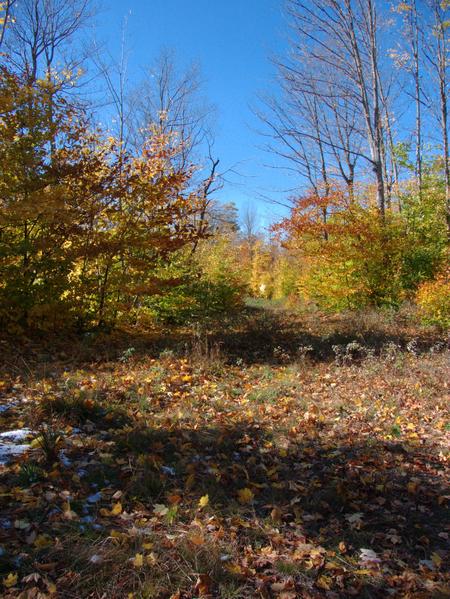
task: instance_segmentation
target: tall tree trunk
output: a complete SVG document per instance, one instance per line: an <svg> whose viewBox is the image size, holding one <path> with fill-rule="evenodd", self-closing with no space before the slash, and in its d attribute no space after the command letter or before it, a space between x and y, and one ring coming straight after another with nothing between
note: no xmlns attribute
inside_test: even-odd
<svg viewBox="0 0 450 599"><path fill-rule="evenodd" d="M350 0L344 0L347 12L348 31L351 45L351 51L357 79L356 83L360 92L362 108L366 124L367 134L371 152L371 160L376 183L376 199L381 218L385 219L385 190L384 171L382 155L383 130L380 107L380 99L377 42L377 28L375 7L372 0L367 0L366 4L367 12L367 27L370 68L371 85L370 92L368 86L359 44L355 28L355 16ZM371 93L371 101L368 97Z"/></svg>
<svg viewBox="0 0 450 599"><path fill-rule="evenodd" d="M383 156L383 129L380 102L377 37L377 27L375 7L372 0L368 0L367 7L369 15L370 56L372 84L373 120L374 142L374 169L376 177L377 193L377 202L381 217L384 221L385 215L385 186Z"/></svg>
<svg viewBox="0 0 450 599"><path fill-rule="evenodd" d="M445 184L446 208L446 217L448 233L450 237L450 176L449 153L448 121L448 108L446 90L445 79L441 84L440 88L441 104L441 123L443 139L444 172Z"/></svg>
<svg viewBox="0 0 450 599"><path fill-rule="evenodd" d="M422 156L422 98L420 60L420 46L418 17L416 0L412 0L410 14L411 44L413 63L413 74L416 112L415 119L416 150L415 163L415 173L420 197L422 193L422 183L423 179L422 166L423 161Z"/></svg>
<svg viewBox="0 0 450 599"><path fill-rule="evenodd" d="M446 37L446 22L440 12L440 4L435 8L438 31L437 32L437 51L440 105L440 116L443 146L444 175L445 187L446 211L446 218L448 234L450 237L450 175L449 152L448 119L447 79L448 57L447 55L448 51Z"/></svg>

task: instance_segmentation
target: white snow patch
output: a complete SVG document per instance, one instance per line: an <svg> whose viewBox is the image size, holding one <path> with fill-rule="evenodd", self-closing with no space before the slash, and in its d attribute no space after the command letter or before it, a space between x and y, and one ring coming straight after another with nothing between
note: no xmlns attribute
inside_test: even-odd
<svg viewBox="0 0 450 599"><path fill-rule="evenodd" d="M25 428L21 429L17 429L0 433L0 443L2 442L1 439L7 439L8 441L15 442L24 440L24 439L33 432L30 429Z"/></svg>
<svg viewBox="0 0 450 599"><path fill-rule="evenodd" d="M17 406L19 402L17 401L9 401L9 402L2 404L0 404L0 414L4 413Z"/></svg>
<svg viewBox="0 0 450 599"><path fill-rule="evenodd" d="M32 432L31 429L18 429L1 433L0 434L0 465L4 465L13 458L23 454L30 448L30 444L21 444L20 442L26 439Z"/></svg>

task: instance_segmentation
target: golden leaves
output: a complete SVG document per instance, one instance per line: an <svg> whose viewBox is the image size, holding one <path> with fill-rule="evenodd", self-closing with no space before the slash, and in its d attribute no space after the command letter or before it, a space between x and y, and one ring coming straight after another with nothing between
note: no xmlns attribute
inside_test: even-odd
<svg viewBox="0 0 450 599"><path fill-rule="evenodd" d="M102 508L100 509L100 513L102 516L109 517L119 516L122 513L123 509L121 502L120 501L115 503L114 503L111 508L111 509Z"/></svg>
<svg viewBox="0 0 450 599"><path fill-rule="evenodd" d="M63 99L54 86L72 81L75 74L66 68L31 83L3 66L1 70L0 101L1 112L0 151L2 165L0 218L2 226L2 241L9 250L2 258L2 281L14 290L15 304L5 294L1 308L15 326L25 313L29 325L39 328L69 328L77 319L91 324L120 315L125 322L132 320L129 309L123 309L130 295L152 295L164 286L157 273L158 267L170 265L170 256L204 235L193 222L201 207L201 195L191 191L193 167L180 165L177 159L183 148L170 134L152 133L138 152L130 151L117 139L91 126L85 109ZM29 284L29 272L33 272L35 281L44 282L38 300L23 291ZM25 243L28 269L19 269ZM98 275L104 283L98 286ZM26 239L22 240L22 226Z"/></svg>
<svg viewBox="0 0 450 599"><path fill-rule="evenodd" d="M68 371L66 376L12 389L13 381L1 393L22 394L42 406L41 397L75 397L88 421L65 426L61 434L69 465L59 464L55 474L18 488L16 481L28 473L24 463L6 473L0 492L5 503L11 506L11 534L4 530L5 548L13 556L25 551L39 566L35 571L52 577L61 595L73 582L74 575L59 557L68 543L88 557L83 563L89 579L119 574L125 565L131 575L123 578L122 596L140 593L139 583L157 572L182 571L188 559L200 565L164 591L167 596L214 596L222 591L215 572L229 573L250 595L293 599L303 593L302 578L288 573L304 572L313 595L351 592L356 598L370 576L383 576L383 584L401 593L429 591L442 583L446 553L441 549L449 539L444 527L434 535L427 531L430 512L449 499L436 480L428 486L428 432L435 462L445 464L445 455L433 450L445 433L445 402L429 368L437 356L427 357L425 366L412 356L402 368L383 362L349 368L330 363L316 363L312 366L221 366L212 373L205 368L194 368L172 355L160 360L148 358ZM18 577L3 575L13 590L2 589L15 597L39 586L39 592L51 594L46 582L18 564ZM114 415L115 406L126 412L125 425L110 429L111 420L92 423L88 399ZM414 508L423 531L417 534L416 549L408 544L407 513ZM276 389L270 401L253 402L247 398L254 389ZM419 451L411 450L409 435L415 433L424 441ZM101 527L101 542L93 544L91 526ZM395 443L385 440L394 425L399 429ZM401 559L418 564L415 577ZM83 578L77 581L84 593L86 587ZM13 418L25 419L19 408Z"/></svg>
<svg viewBox="0 0 450 599"><path fill-rule="evenodd" d="M250 488L244 488L239 490L237 494L239 503L244 504L249 504L253 502L254 500L254 494Z"/></svg>
<svg viewBox="0 0 450 599"><path fill-rule="evenodd" d="M199 509L201 509L205 507L209 504L209 495L205 495L201 497L198 503Z"/></svg>
<svg viewBox="0 0 450 599"><path fill-rule="evenodd" d="M53 541L51 537L50 536L45 534L40 534L42 535L37 536L34 542L34 546L38 549L44 549L49 547L53 545Z"/></svg>
<svg viewBox="0 0 450 599"><path fill-rule="evenodd" d="M132 560L133 566L136 568L141 568L144 564L144 558L143 554L139 553L137 553Z"/></svg>
<svg viewBox="0 0 450 599"><path fill-rule="evenodd" d="M153 566L157 561L156 554L152 553L145 555L142 553L136 553L134 557L130 560L134 568L139 569L145 565L149 566Z"/></svg>
<svg viewBox="0 0 450 599"><path fill-rule="evenodd" d="M114 504L110 512L112 516L116 516L122 513L122 504L119 502L118 502Z"/></svg>
<svg viewBox="0 0 450 599"><path fill-rule="evenodd" d="M3 583L6 588L11 588L15 586L17 584L18 580L18 574L16 573L10 572L7 576L7 577L3 579Z"/></svg>

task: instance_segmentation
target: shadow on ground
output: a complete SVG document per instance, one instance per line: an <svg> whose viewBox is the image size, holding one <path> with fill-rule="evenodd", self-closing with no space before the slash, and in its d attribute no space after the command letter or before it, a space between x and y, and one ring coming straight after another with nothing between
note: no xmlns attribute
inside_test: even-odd
<svg viewBox="0 0 450 599"><path fill-rule="evenodd" d="M375 322L364 322L364 314L350 319L309 315L303 317L281 310L276 311L263 308L247 308L244 313L232 318L226 318L222 321L193 327L161 328L150 331L119 330L114 332L92 331L76 336L36 335L29 339L16 340L0 339L0 372L23 373L28 370L31 376L44 376L65 368L119 360L131 350L133 357L157 358L168 351L178 357L207 361L221 361L226 364L266 364L270 365L295 363L306 355L314 362L328 362L337 358L345 360L346 348L356 342L357 346L349 349L346 355L354 362L370 355L378 355L386 351L402 352L407 350L419 354L432 350L440 351L448 347L448 338L437 330L412 327L393 322L388 325L378 316Z"/></svg>
<svg viewBox="0 0 450 599"><path fill-rule="evenodd" d="M218 429L157 431L135 430L117 439L119 450L159 456L164 467L153 472L152 483L140 498L144 503L162 501L171 490L176 491L189 475L195 474L195 491L199 496L208 494L212 510L232 519L238 515L249 519L250 527L243 525L238 532L240 544L261 547L271 545L280 551L280 559L259 561L261 571L284 571L293 576L298 593L309 589L312 597L328 594L314 594L315 583L322 572L321 566L307 570L289 557L301 540L337 553L339 559L356 569L361 549L375 551L383 564L379 575L364 583L349 577L338 592L339 597L353 596L345 590L345 584L359 589L358 597L385 598L387 592L409 572L419 573L434 567L430 555L445 555L446 544L445 527L448 517L445 501L446 490L443 466L433 455L432 448L371 439L350 441L346 439L332 441L319 431L308 440L292 438L286 447L278 446L273 434L255 425L243 425ZM239 503L239 489L251 488L255 499L244 506ZM132 480L129 492L146 489ZM140 472L144 480L149 480L149 468Z"/></svg>

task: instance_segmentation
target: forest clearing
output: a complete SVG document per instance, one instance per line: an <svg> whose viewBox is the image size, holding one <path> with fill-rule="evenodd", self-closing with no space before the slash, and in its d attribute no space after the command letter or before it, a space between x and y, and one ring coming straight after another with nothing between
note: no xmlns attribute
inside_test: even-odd
<svg viewBox="0 0 450 599"><path fill-rule="evenodd" d="M305 322L281 312L255 311L209 338L187 331L169 339L97 338L73 345L61 338L58 346L16 348L7 361L8 373L2 380L1 418L2 430L26 429L26 450L1 477L0 565L7 574L3 580L5 597L29 596L94 597L283 597L446 597L448 592L448 480L447 476L449 367L444 339L400 329L368 330L354 339L347 323Z"/></svg>
<svg viewBox="0 0 450 599"><path fill-rule="evenodd" d="M450 1L444 0L267 0L250 1L110 0L102 6L94 0L0 0L0 596L7 599L437 599L450 597L449 491L450 163L449 113L450 57Z"/></svg>

